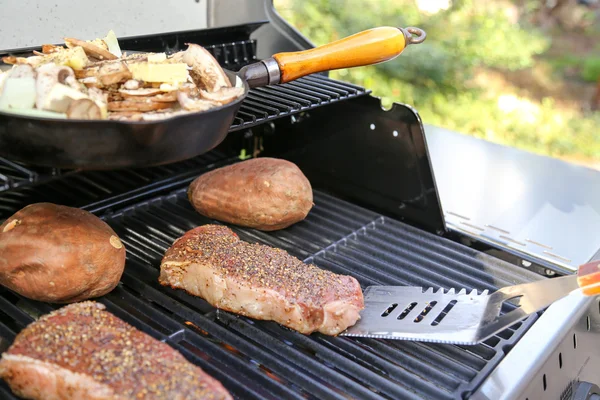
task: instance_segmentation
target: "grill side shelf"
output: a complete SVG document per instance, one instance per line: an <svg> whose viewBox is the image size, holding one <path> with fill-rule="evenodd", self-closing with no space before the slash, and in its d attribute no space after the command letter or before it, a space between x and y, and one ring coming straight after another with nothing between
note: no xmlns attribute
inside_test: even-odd
<svg viewBox="0 0 600 400"><path fill-rule="evenodd" d="M215 223L196 213L188 203L184 188L104 216L122 239L128 251L127 266L119 288L100 299L116 315L160 340L165 341L221 381L238 399L344 399L348 397L366 399L453 399L473 390L502 359L505 351L517 341L534 321L535 316L480 345L467 347L435 344L323 336L319 334L305 336L270 322L252 320L216 310L201 299L159 285L157 281L160 259L171 243L189 229L207 223ZM315 190L315 206L306 220L284 230L270 233L232 227L243 240L277 246L300 258L336 272L353 274L363 286L372 284L441 286L486 289L539 279L537 275L483 255L473 250L319 192ZM55 307L26 300L0 288L0 351L7 347L18 331L36 316Z"/></svg>

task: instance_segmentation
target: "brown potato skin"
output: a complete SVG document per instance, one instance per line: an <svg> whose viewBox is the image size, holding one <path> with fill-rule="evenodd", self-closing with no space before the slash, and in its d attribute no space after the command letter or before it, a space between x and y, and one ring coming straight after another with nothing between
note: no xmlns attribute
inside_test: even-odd
<svg viewBox="0 0 600 400"><path fill-rule="evenodd" d="M253 228L264 231L273 231L285 228L304 219L313 206L313 197L312 188L309 181L295 164L285 160L265 157L247 160L208 172L195 179L188 188L188 199L197 212L207 217L235 225Z"/></svg>
<svg viewBox="0 0 600 400"><path fill-rule="evenodd" d="M114 231L103 221L94 215L84 210L48 203L37 203L25 207L6 220L0 227L0 284L30 299L54 303L70 303L101 296L109 292L116 287L124 270L126 250Z"/></svg>

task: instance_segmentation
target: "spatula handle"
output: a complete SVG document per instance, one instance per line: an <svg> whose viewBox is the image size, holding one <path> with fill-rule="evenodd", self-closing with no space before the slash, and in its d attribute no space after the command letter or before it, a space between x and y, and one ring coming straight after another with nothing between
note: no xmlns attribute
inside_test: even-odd
<svg viewBox="0 0 600 400"><path fill-rule="evenodd" d="M579 266L577 274L577 282L579 286L582 290L583 294L588 296L592 296L600 294L600 260L587 263Z"/></svg>
<svg viewBox="0 0 600 400"><path fill-rule="evenodd" d="M425 32L418 28L379 27L360 32L350 36L319 47L303 51L279 53L272 56L279 66L280 76L280 83L285 83L313 73L374 64L390 60L401 54L407 45L420 43L424 41L426 36Z"/></svg>

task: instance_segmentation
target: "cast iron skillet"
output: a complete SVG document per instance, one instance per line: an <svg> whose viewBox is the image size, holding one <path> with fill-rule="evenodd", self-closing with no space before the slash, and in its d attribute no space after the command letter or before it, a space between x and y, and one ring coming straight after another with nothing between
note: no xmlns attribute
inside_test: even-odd
<svg viewBox="0 0 600 400"><path fill-rule="evenodd" d="M380 27L364 31L320 47L299 52L279 53L270 58L244 67L237 73L225 71L233 85L240 84L244 86L244 95L232 103L205 111L181 115L158 121L69 120L32 117L0 112L0 156L33 165L63 168L90 169L109 169L153 166L181 161L210 151L225 139L235 116L250 88L288 82L309 74L343 68L374 64L392 59L399 55L407 45L420 43L425 40L425 32L417 28Z"/></svg>

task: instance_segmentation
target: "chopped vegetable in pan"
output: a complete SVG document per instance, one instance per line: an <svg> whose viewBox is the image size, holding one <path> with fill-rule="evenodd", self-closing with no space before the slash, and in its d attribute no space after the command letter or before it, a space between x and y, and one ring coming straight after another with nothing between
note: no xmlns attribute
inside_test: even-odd
<svg viewBox="0 0 600 400"><path fill-rule="evenodd" d="M105 38L88 41L65 37L64 46L43 45L41 52L35 51L33 56L23 57L6 56L1 60L6 64L11 64L12 68L0 74L0 111L29 116L37 116L51 118L128 120L133 121L158 120L192 112L204 111L230 103L243 95L244 89L239 85L232 86L227 76L213 56L204 48L195 44L189 44L187 49L170 55L163 53L137 53L129 54L121 49L115 34L111 29Z"/></svg>

